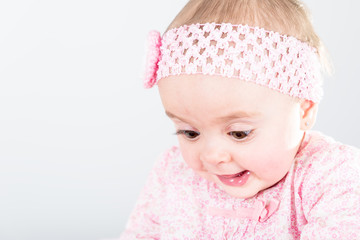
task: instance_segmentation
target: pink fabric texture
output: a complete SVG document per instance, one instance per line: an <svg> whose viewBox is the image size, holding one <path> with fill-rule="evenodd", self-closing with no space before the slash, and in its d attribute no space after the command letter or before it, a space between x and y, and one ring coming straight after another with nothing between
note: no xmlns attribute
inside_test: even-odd
<svg viewBox="0 0 360 240"><path fill-rule="evenodd" d="M319 60L315 49L293 37L284 35L261 28L244 25L234 25L226 23L219 24L213 23L186 25L167 31L161 39L161 44L152 44L149 50L151 56L149 65L153 67L152 75L147 74L145 86L152 86L161 79L169 76L183 74L204 74L238 78L261 85L291 96L310 100L314 102L319 102L323 94ZM154 56L158 56L158 61L154 61ZM152 37L155 32L151 32Z"/></svg>
<svg viewBox="0 0 360 240"><path fill-rule="evenodd" d="M148 35L148 54L146 59L146 63L144 81L144 87L147 88L151 88L156 82L157 75L156 73L158 69L158 64L160 57L161 52L160 51L161 41L161 37L159 32L155 31L151 31Z"/></svg>
<svg viewBox="0 0 360 240"><path fill-rule="evenodd" d="M317 132L307 132L292 166L287 175L275 185L246 200L231 197L215 184L207 181L199 176L188 167L182 158L178 148L174 147L165 153L155 165L131 216L125 230L121 236L120 240L148 239L175 240L193 240L254 239L258 240L277 239L360 239L360 150L337 142L332 139Z"/></svg>

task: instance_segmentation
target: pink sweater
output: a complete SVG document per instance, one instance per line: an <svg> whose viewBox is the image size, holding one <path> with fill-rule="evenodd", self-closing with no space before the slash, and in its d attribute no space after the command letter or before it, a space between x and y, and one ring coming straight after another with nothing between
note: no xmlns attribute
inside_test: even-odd
<svg viewBox="0 0 360 240"><path fill-rule="evenodd" d="M341 144L317 132L309 131L306 135L293 164L288 173L282 180L272 187L262 191L252 198L244 200L231 197L214 183L209 182L194 173L185 163L178 148L174 147L163 155L156 164L137 203L124 232L121 236L121 240L147 239L176 240L194 239L198 240L221 239L312 239L360 239L360 151L355 148Z"/></svg>

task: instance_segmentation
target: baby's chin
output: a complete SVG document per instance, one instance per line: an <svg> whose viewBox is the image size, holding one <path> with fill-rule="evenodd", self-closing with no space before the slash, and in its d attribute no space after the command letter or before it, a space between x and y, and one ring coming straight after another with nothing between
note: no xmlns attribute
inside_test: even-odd
<svg viewBox="0 0 360 240"><path fill-rule="evenodd" d="M222 186L218 186L229 195L232 197L242 199L247 199L252 198L258 194L261 190L258 191L254 189L241 189L237 187Z"/></svg>
<svg viewBox="0 0 360 240"><path fill-rule="evenodd" d="M245 187L246 186L238 187L228 186L221 183L215 182L218 187L232 197L242 199L248 199L253 197L256 196L259 191L253 188Z"/></svg>

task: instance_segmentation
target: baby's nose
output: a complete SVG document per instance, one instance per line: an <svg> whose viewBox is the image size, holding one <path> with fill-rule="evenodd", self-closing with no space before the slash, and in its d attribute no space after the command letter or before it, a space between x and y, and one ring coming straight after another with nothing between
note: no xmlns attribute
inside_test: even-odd
<svg viewBox="0 0 360 240"><path fill-rule="evenodd" d="M215 146L208 146L210 147L203 148L203 149L200 156L200 160L203 162L209 163L215 165L217 165L221 163L227 163L231 161L231 154L223 148Z"/></svg>

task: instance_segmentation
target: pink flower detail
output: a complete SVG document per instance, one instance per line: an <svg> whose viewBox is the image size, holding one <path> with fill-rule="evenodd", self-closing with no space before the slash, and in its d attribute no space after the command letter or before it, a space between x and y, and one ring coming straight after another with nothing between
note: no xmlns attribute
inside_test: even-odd
<svg viewBox="0 0 360 240"><path fill-rule="evenodd" d="M144 80L144 86L145 88L149 88L153 87L156 83L158 65L160 58L161 53L160 49L161 43L161 36L159 32L157 31L150 31L148 35L148 51L146 60L146 64Z"/></svg>

